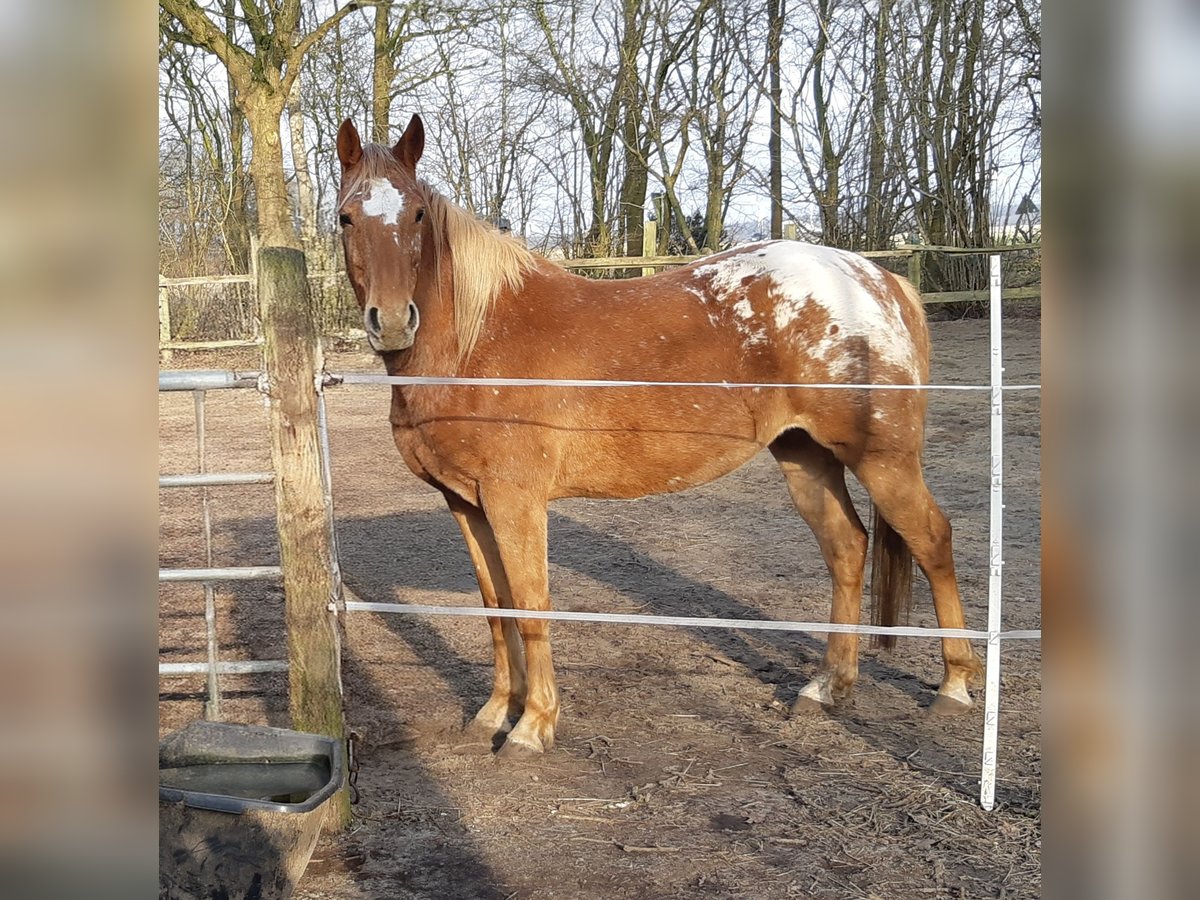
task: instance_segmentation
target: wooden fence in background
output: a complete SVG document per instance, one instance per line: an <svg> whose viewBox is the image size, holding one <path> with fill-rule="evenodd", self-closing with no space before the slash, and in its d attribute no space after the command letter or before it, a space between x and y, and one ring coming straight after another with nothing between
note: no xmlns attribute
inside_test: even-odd
<svg viewBox="0 0 1200 900"><path fill-rule="evenodd" d="M200 276L177 278L160 277L158 292L159 338L160 360L168 363L174 350L210 350L259 346L264 342L258 321L253 337L205 341L180 340L171 331L171 289L180 287L205 284L257 284L257 275L253 272L245 275ZM907 277L920 290L926 253L984 255L1040 250L1040 244L1018 244L984 248L964 248L923 245L902 245L894 249L862 252L861 256L874 259L907 259ZM563 267L572 270L640 269L643 275L653 274L657 270L685 264L697 260L701 256L659 256L647 252L639 257L576 258L556 261ZM988 289L923 293L925 304L987 302ZM1003 289L1002 300L1040 299L1041 282L1032 285ZM344 278L344 271L309 272L309 280ZM647 250L655 246L655 222L646 222L644 246Z"/></svg>

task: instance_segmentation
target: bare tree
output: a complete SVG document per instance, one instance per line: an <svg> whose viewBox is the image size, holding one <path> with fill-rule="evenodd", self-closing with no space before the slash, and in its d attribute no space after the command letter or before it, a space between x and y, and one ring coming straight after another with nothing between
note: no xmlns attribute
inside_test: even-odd
<svg viewBox="0 0 1200 900"><path fill-rule="evenodd" d="M613 226L609 196L614 173L614 152L622 122L622 106L636 97L637 64L646 29L646 5L640 0L614 0L597 3L587 18L574 2L562 10L554 10L543 0L533 0L529 11L543 39L542 52L549 56L549 65L543 64L537 55L527 58L533 82L565 99L574 113L589 171L590 218L582 249L593 255L605 255L613 249ZM634 194L637 188L632 183L626 187Z"/></svg>
<svg viewBox="0 0 1200 900"><path fill-rule="evenodd" d="M214 55L225 67L234 90L234 104L244 116L251 136L250 174L255 186L259 236L263 246L297 247L299 243L286 184L280 122L293 84L299 75L302 61L309 49L356 6L343 6L305 33L300 27L301 0L281 0L275 3L241 0L242 17L232 36L222 27L230 17L227 9L212 9L195 0L160 0L160 31L167 39L196 47Z"/></svg>
<svg viewBox="0 0 1200 900"><path fill-rule="evenodd" d="M755 27L762 19L762 8L754 3L714 0L712 16L704 19L691 62L692 81L695 86L694 102L697 113L693 121L705 164L705 231L709 250L718 249L730 198L747 170L745 153L756 112L765 70L764 58L754 59L739 53L739 47L762 47L762 36Z"/></svg>
<svg viewBox="0 0 1200 900"><path fill-rule="evenodd" d="M160 106L165 120L160 140L161 175L160 217L175 215L173 227L161 221L173 249L171 262L162 269L198 274L224 264L237 265L246 247L237 240L245 224L245 195L241 189L240 150L233 143L219 79L213 79L212 64L192 49L166 40L160 48Z"/></svg>
<svg viewBox="0 0 1200 900"><path fill-rule="evenodd" d="M431 141L436 149L435 165L441 164L440 174L455 199L492 223L511 222L515 216L518 231L524 233L539 198L532 172L537 164L535 146L549 100L545 95L522 85L513 69L524 56L522 42L531 42L515 2L494 3L491 20L468 31L441 34L435 38L437 77L431 80L424 94L432 100L432 119L442 127L432 130Z"/></svg>

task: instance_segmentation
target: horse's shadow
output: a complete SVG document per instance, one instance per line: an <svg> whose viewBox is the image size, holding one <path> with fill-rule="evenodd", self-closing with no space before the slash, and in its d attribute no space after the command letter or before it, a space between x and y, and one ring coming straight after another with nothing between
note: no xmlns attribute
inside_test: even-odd
<svg viewBox="0 0 1200 900"><path fill-rule="evenodd" d="M477 588L462 537L449 514L433 510L375 517L339 519L338 532L345 580L363 599L390 602L410 589L468 594L472 604L478 602ZM707 582L679 572L628 541L612 536L561 511L550 511L550 563L614 590L645 614L764 620L764 613ZM803 681L817 672L826 642L803 633L695 628L697 638L771 688L777 701L790 705ZM468 716L490 693L490 667L469 663L454 651L426 618L407 615L387 615L386 624L459 697ZM884 751L911 769L923 768L912 752L920 746L925 756L935 760L943 776L948 765L961 766L963 776L951 779L951 786L965 796L973 796L975 782L968 762L927 743L927 726L918 719L908 727L879 727L870 714L860 718L851 706L834 713L841 725L871 746ZM861 661L861 681L884 681L923 708L932 701L937 685L892 664L886 656L865 655ZM710 718L714 698L697 696L693 712ZM823 579L818 591L829 591L828 581Z"/></svg>
<svg viewBox="0 0 1200 900"><path fill-rule="evenodd" d="M365 804L351 808L357 822L352 831L334 840L323 838L319 852L331 857L325 864L346 875L339 883L340 896L379 896L373 889L385 884L388 896L440 897L451 896L472 900L500 900L513 894L490 863L479 839L459 823L434 822L420 809L453 809L455 803L418 754L406 753L407 718L385 691L386 674L351 642L341 643L341 676L348 693L373 711L363 742L357 748L362 769L357 783ZM279 645L283 643L282 617L265 628L263 610L243 601L232 608L231 619L239 642L254 657L280 656ZM233 521L227 528L239 548L233 552L235 558L261 558L262 538L275 530L274 519L253 518ZM448 650L440 662L464 696L486 694L489 686L476 670ZM270 704L267 711L269 724L290 728L285 679L282 683L283 705ZM369 834L361 841L353 836L362 826L385 835L394 830L404 834L393 855L389 843ZM402 638L429 627L408 617L389 616ZM376 553L396 531L381 530L367 549ZM280 601L282 592L272 587L259 601ZM400 799L394 801L395 771L402 770ZM257 692L224 690L223 696L230 699ZM437 651L420 654L431 666L439 659ZM399 559L418 560L422 554L406 551ZM355 555L351 556L363 571L372 571ZM347 724L352 731L363 726L351 720ZM429 646L409 639L414 647Z"/></svg>
<svg viewBox="0 0 1200 900"><path fill-rule="evenodd" d="M339 520L338 529L343 573L348 585L365 599L391 601L406 588L461 593L477 596L477 587L461 535L448 513L421 511L387 516ZM552 510L549 515L549 563L616 590L645 614L761 620L768 618L760 611L711 584L681 573L628 542L605 533L568 515ZM761 681L775 685L777 700L790 703L798 686L791 666L784 668L781 659L812 668L814 673L824 652L824 642L806 634L755 630L753 638L739 630L697 629L697 634L715 650L757 674ZM414 616L390 616L387 621L394 632L416 648L427 650L427 660L467 705L483 701L490 689L490 681L474 667L466 666L425 621ZM885 677L919 701L930 701L929 691L935 688L877 658L862 659L864 677Z"/></svg>

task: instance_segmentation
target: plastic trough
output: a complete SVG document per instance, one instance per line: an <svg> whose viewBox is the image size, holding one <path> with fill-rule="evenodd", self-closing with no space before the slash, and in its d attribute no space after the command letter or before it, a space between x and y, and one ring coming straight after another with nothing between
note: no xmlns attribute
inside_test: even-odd
<svg viewBox="0 0 1200 900"><path fill-rule="evenodd" d="M272 900L291 896L311 857L330 798L341 788L343 769L342 743L332 738L276 728L197 721L161 742L159 751L160 871L160 900Z"/></svg>

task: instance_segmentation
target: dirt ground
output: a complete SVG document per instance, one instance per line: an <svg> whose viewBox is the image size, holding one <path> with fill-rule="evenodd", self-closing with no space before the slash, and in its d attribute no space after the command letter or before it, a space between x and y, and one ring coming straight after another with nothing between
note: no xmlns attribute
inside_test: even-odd
<svg viewBox="0 0 1200 900"><path fill-rule="evenodd" d="M947 721L925 715L942 670L936 641L907 638L890 654L865 648L856 698L827 717L790 719L786 710L822 657L821 637L775 633L556 623L553 643L563 705L557 747L537 763L508 764L458 749L457 731L490 693L490 645L481 621L352 613L346 622L344 672L349 726L362 734L355 822L345 835L323 836L296 896L370 898L1025 897L1040 896L1040 649L1036 641L1004 644L997 809L985 814L977 803L983 711ZM627 502L562 501L550 513L551 586L557 609L804 620L827 620L830 584L813 537L792 509L781 476L766 453L726 479L680 494ZM479 603L467 554L440 497L408 473L390 441L385 387L345 387L329 394L335 501L345 582L363 599L467 606ZM954 524L957 562L969 626L985 628L987 599L988 395L944 392L931 396L926 461L928 482ZM1005 628L1040 627L1040 394L1007 394L1005 432ZM213 489L215 565L268 564L278 560L270 487ZM283 658L282 594L274 584L223 587L217 596L223 658ZM239 390L208 395L209 469L268 470L266 413L257 393ZM934 322L934 382L984 384L989 360L986 320ZM165 585L160 592L160 661L204 660L204 603L198 585ZM199 491L162 491L161 565L203 565ZM223 677L225 719L287 726L284 675ZM160 459L164 474L196 470L192 397L187 394L160 394ZM1004 332L1007 381L1039 381L1039 319L1011 316ZM159 731L165 734L203 715L204 679L161 680ZM257 367L252 357L179 355L173 365L192 368ZM918 576L912 624L936 625L927 584ZM330 370L380 371L367 353L334 353ZM861 516L869 511L863 493L854 486Z"/></svg>

